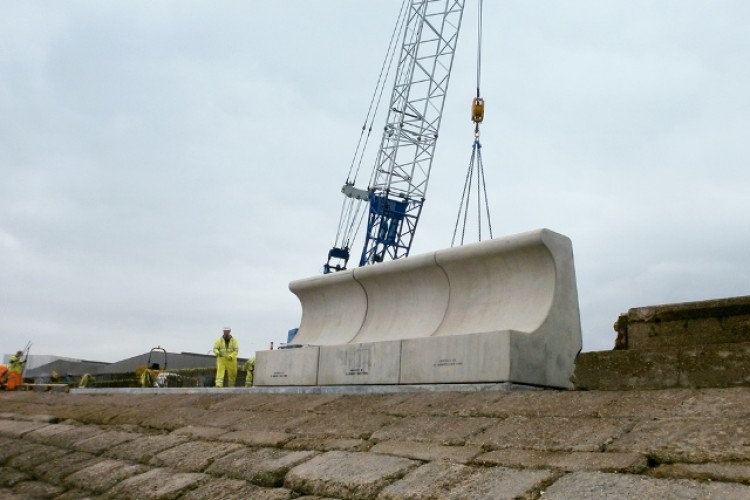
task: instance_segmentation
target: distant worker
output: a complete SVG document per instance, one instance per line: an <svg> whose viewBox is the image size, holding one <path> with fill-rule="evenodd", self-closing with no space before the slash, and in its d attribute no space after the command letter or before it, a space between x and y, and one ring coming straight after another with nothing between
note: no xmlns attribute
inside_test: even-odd
<svg viewBox="0 0 750 500"><path fill-rule="evenodd" d="M217 358L217 370L215 382L215 387L223 387L225 371L228 377L228 387L234 387L236 379L238 367L238 356L239 348L237 340L231 334L231 330L228 326L223 329L223 335L216 341L213 351Z"/></svg>
<svg viewBox="0 0 750 500"><path fill-rule="evenodd" d="M14 390L23 383L23 373L26 361L23 357L23 351L18 350L15 355L11 355L9 359L9 366L8 377L6 387L10 391Z"/></svg>
<svg viewBox="0 0 750 500"><path fill-rule="evenodd" d="M8 365L2 364L0 364L0 389L4 390L6 387L8 376L9 370Z"/></svg>
<svg viewBox="0 0 750 500"><path fill-rule="evenodd" d="M254 373L255 363L255 358L253 357L246 361L245 366L244 364L244 369L246 373L245 386L250 388L253 384Z"/></svg>

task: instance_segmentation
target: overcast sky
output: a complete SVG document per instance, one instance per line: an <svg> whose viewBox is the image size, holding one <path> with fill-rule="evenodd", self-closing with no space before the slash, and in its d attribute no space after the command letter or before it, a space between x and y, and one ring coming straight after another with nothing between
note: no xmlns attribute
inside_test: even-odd
<svg viewBox="0 0 750 500"><path fill-rule="evenodd" d="M208 352L224 325L231 326L245 356L285 340L287 330L299 324L302 308L287 286L290 281L319 274L335 236L344 181L401 0L159 1L0 1L0 352L12 352L33 340L33 353L115 362L160 345L173 352ZM585 351L613 348L613 321L631 307L750 294L750 29L750 3L743 0L579 0L491 0L485 1L482 90L487 105L481 140L495 237L546 227L570 237L574 247ZM476 0L468 0L427 198L411 254L449 248L473 138L469 112L476 81Z"/></svg>

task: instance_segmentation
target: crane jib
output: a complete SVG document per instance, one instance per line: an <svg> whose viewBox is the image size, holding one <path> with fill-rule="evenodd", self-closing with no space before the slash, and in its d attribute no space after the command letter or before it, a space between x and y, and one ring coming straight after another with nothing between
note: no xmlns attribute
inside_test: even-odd
<svg viewBox="0 0 750 500"><path fill-rule="evenodd" d="M368 204L365 240L359 265L363 266L408 256L425 198L464 9L465 0L404 0L397 24L401 48L392 51L393 60L398 61L390 100L386 109L388 114L368 185ZM363 201L365 191L353 187L349 180L342 191L347 197L342 213L335 244L324 267L324 273L345 269L353 239L365 215L365 211L353 208Z"/></svg>

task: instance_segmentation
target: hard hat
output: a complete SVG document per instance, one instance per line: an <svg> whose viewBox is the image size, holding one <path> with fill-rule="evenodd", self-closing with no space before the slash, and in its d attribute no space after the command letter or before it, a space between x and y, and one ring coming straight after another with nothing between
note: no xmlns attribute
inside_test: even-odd
<svg viewBox="0 0 750 500"><path fill-rule="evenodd" d="M229 331L231 331L231 328L227 326L223 328L223 330L224 332Z"/></svg>

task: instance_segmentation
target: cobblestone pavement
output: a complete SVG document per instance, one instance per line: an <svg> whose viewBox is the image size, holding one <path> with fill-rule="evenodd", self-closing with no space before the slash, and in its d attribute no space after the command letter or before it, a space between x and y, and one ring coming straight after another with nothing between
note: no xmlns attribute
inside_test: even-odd
<svg viewBox="0 0 750 500"><path fill-rule="evenodd" d="M465 499L470 498L619 499L750 498L750 388L608 392L600 391L468 392L349 395L321 394L76 394L24 392L0 393L0 499L42 498L59 499L230 499L347 498L366 499Z"/></svg>

